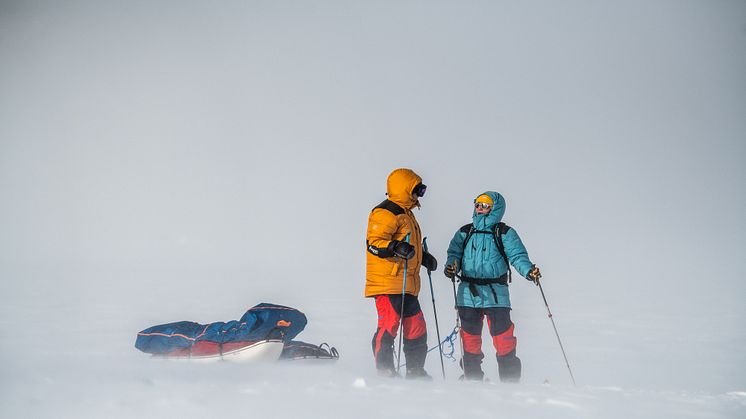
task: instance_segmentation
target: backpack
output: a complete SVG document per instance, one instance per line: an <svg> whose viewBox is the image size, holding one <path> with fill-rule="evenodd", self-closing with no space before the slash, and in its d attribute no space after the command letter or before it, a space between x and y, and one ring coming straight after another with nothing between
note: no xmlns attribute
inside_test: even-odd
<svg viewBox="0 0 746 419"><path fill-rule="evenodd" d="M466 234L463 244L464 247L462 251L466 248L467 243L473 234L492 234L495 243L500 254L505 262L507 269L508 283L512 283L511 271L511 267L507 256L504 249L504 245L501 236L505 234L512 228L503 222L499 222L490 232L474 230L473 222L462 227L458 230Z"/></svg>

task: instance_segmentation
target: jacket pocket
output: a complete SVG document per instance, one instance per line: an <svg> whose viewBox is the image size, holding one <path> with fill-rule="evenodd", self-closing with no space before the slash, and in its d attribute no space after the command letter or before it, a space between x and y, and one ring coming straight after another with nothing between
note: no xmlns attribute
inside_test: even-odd
<svg viewBox="0 0 746 419"><path fill-rule="evenodd" d="M396 276L398 275L400 268L400 263L396 262L392 262L392 264L391 275L395 277Z"/></svg>

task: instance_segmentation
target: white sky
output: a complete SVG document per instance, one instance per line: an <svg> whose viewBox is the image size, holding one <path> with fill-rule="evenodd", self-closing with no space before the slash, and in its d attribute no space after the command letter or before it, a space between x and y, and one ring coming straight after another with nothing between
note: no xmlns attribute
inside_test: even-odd
<svg viewBox="0 0 746 419"><path fill-rule="evenodd" d="M721 363L701 365L666 380L696 383L708 369L722 374L700 385L744 384L745 355L719 348L742 347L746 266L746 192L746 3L739 1L480 1L282 2L272 1L51 2L3 0L0 4L0 290L7 317L52 306L67 308L75 324L83 324L108 304L125 307L149 291L151 300L115 318L132 333L153 324L182 319L206 322L240 317L243 309L264 300L303 307L311 299L333 299L324 318L373 307L363 298L365 225L369 210L384 198L386 176L395 167L412 167L429 187L418 218L440 262L453 232L469 220L471 199L484 190L499 190L507 199L506 221L520 232L533 260L543 268L551 305L567 312L563 325L570 336L583 336L593 312L641 323L661 321L675 342L661 342L661 351L680 351L688 336L704 329L723 330L696 348L715 351ZM513 290L516 309L536 306L535 291L522 283ZM366 360L374 316L368 324L345 326L363 329L360 348L348 344ZM606 342L620 344L659 332L634 330ZM449 287L438 272L436 282L447 311ZM688 362L694 355L683 352L674 360ZM0 331L8 332L14 324L6 319ZM11 341L3 341L0 351L11 351Z"/></svg>

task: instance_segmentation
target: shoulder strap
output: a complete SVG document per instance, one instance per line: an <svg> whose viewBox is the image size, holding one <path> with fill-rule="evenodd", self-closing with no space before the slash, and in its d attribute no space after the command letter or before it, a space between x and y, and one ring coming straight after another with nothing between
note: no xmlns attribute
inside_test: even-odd
<svg viewBox="0 0 746 419"><path fill-rule="evenodd" d="M511 271L511 267L507 256L504 249L504 244L502 239L502 235L507 233L511 229L508 225L500 221L495 227L493 231L493 237L495 241L497 248L504 260L507 268L508 274L508 282L512 282Z"/></svg>
<svg viewBox="0 0 746 419"><path fill-rule="evenodd" d="M405 213L405 210L398 205L392 201L386 199L372 210L379 209L383 209L388 211L397 216Z"/></svg>
<svg viewBox="0 0 746 419"><path fill-rule="evenodd" d="M465 233L466 235L462 244L462 258L459 262L461 267L463 267L463 255L465 252L466 246L468 242L468 241L473 233L473 223L470 223L463 226L459 229L459 231Z"/></svg>
<svg viewBox="0 0 746 419"><path fill-rule="evenodd" d="M468 241L472 235L474 230L472 222L463 226L458 230L466 234L466 236L463 242L463 249L465 249Z"/></svg>

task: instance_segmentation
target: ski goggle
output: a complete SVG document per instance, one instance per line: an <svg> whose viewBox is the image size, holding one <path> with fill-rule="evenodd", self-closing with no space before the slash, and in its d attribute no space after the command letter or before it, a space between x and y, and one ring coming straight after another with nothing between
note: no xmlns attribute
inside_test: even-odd
<svg viewBox="0 0 746 419"><path fill-rule="evenodd" d="M478 202L474 204L476 209L481 209L486 210L491 208L491 205L487 203L482 202Z"/></svg>
<svg viewBox="0 0 746 419"><path fill-rule="evenodd" d="M425 194L427 187L427 186L421 183L420 183L414 187L412 193L412 194L417 196L418 197L423 197Z"/></svg>

